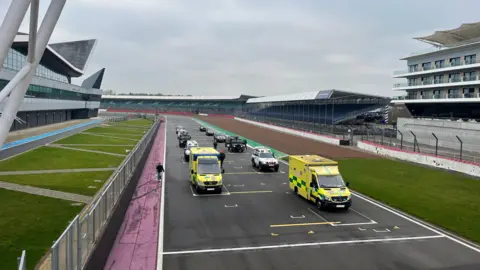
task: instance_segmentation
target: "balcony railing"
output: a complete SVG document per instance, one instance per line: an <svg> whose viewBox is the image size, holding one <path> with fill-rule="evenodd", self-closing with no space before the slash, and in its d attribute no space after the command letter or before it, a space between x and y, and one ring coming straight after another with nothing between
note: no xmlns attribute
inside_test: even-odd
<svg viewBox="0 0 480 270"><path fill-rule="evenodd" d="M413 96L395 96L391 99L394 100L411 100L430 99L441 99L462 98L480 98L480 93L465 93L463 94L457 93L453 94L428 94Z"/></svg>
<svg viewBox="0 0 480 270"><path fill-rule="evenodd" d="M428 85L445 84L457 83L461 82L478 81L480 80L480 76L465 76L467 77L449 78L448 81L444 80L438 80L440 79L434 80L435 79L429 80L425 80L416 82L402 83L397 83L393 85L393 88L398 88L416 86Z"/></svg>
<svg viewBox="0 0 480 270"><path fill-rule="evenodd" d="M469 60L453 62L449 62L441 64L436 65L426 66L424 70L421 66L415 69L411 69L399 70L393 72L394 75L398 75L417 72L432 70L437 70L444 69L452 67L456 67L466 65L480 64L480 61L474 60Z"/></svg>

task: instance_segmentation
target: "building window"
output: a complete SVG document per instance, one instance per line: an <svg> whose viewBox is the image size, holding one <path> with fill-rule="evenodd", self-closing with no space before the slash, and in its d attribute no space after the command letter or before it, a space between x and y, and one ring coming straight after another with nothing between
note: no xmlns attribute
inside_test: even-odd
<svg viewBox="0 0 480 270"><path fill-rule="evenodd" d="M428 63L423 63L422 66L422 70L430 70L432 66L431 63L432 62L426 62Z"/></svg>
<svg viewBox="0 0 480 270"><path fill-rule="evenodd" d="M472 55L468 55L464 57L464 61L466 65L471 64L475 64L476 62L476 55L474 54Z"/></svg>
<svg viewBox="0 0 480 270"><path fill-rule="evenodd" d="M477 75L476 71L472 71L474 72L465 72L464 74L463 81L473 81L477 80Z"/></svg>
<svg viewBox="0 0 480 270"><path fill-rule="evenodd" d="M428 85L433 83L432 78L433 77L422 77L422 85Z"/></svg>
<svg viewBox="0 0 480 270"><path fill-rule="evenodd" d="M3 64L3 68L14 71L19 71L26 65L27 61L27 57L21 53L15 50L10 48L8 52L7 57ZM66 83L69 83L69 78L66 76L55 72L39 64L36 70L35 76Z"/></svg>
<svg viewBox="0 0 480 270"><path fill-rule="evenodd" d="M456 82L460 82L461 80L460 73L452 73L454 74L449 74L449 82L451 83Z"/></svg>
<svg viewBox="0 0 480 270"><path fill-rule="evenodd" d="M448 92L448 98L459 98L459 89L449 89Z"/></svg>
<svg viewBox="0 0 480 270"><path fill-rule="evenodd" d="M454 58L450 58L450 66L459 66L461 63L460 57L456 57Z"/></svg>
<svg viewBox="0 0 480 270"><path fill-rule="evenodd" d="M435 76L434 77L434 84L437 84L444 83L444 79L443 77L445 76L441 75L437 75Z"/></svg>
<svg viewBox="0 0 480 270"><path fill-rule="evenodd" d="M437 60L439 61L435 61L435 68L437 69L444 68L445 66L445 61L443 60Z"/></svg>
<svg viewBox="0 0 480 270"><path fill-rule="evenodd" d="M416 65L409 65L409 72L417 72L418 70L418 64L414 64Z"/></svg>
<svg viewBox="0 0 480 270"><path fill-rule="evenodd" d="M441 96L440 91L441 90L433 90L433 98L436 99L440 99Z"/></svg>
<svg viewBox="0 0 480 270"><path fill-rule="evenodd" d="M474 98L474 88L464 88L463 91L463 97L466 98Z"/></svg>

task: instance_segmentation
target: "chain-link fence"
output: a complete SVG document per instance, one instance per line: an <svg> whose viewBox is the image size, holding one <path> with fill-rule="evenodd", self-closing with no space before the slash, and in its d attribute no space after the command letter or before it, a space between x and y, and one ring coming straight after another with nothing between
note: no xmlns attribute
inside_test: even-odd
<svg viewBox="0 0 480 270"><path fill-rule="evenodd" d="M81 213L74 218L66 229L56 241L36 269L55 270L79 270L83 268L103 231L118 200L131 178L138 163L141 159L148 145L160 124L160 120L158 118L150 129L139 142L113 174L91 203L84 208ZM108 118L112 121L116 122L115 118Z"/></svg>

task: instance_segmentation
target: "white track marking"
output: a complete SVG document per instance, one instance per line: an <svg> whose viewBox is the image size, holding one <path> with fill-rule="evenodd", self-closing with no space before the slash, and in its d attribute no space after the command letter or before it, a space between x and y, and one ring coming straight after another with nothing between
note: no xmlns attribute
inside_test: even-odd
<svg viewBox="0 0 480 270"><path fill-rule="evenodd" d="M163 255L181 255L190 254L213 253L225 252L248 251L257 250L280 249L300 247L325 246L333 245L350 244L357 244L380 243L395 242L406 241L423 240L443 238L446 236L440 235L434 235L432 236L404 237L394 238L385 238L357 240L338 241L324 242L299 243L293 244L274 245L260 246L239 247L231 248L210 249L194 250L172 251L164 252Z"/></svg>
<svg viewBox="0 0 480 270"><path fill-rule="evenodd" d="M166 175L164 171L163 173L162 180L162 184L160 208L158 239L157 246L158 246L157 251L157 261L156 270L163 270L163 259L164 237L164 220L165 214L164 216L165 210L165 191ZM165 117L165 126L164 142L163 164L165 170L166 168L166 159L167 139L167 135L168 131L167 124L167 116L163 116Z"/></svg>
<svg viewBox="0 0 480 270"><path fill-rule="evenodd" d="M351 226L368 225L374 225L378 223L376 222L372 220L373 221L368 222L358 223L346 223L334 224L330 224L335 227L338 226Z"/></svg>
<svg viewBox="0 0 480 270"><path fill-rule="evenodd" d="M350 210L354 212L368 220L371 221L375 222L374 220L361 213L360 212L355 210L356 209L350 208Z"/></svg>
<svg viewBox="0 0 480 270"><path fill-rule="evenodd" d="M433 232L448 239L466 247L476 252L480 253L480 248L479 248L468 243L451 236L444 233L430 226L424 224L419 221L409 217L397 211L393 210L378 203L356 192L352 192L352 194L359 198L376 206L389 212L407 220L413 223Z"/></svg>
<svg viewBox="0 0 480 270"><path fill-rule="evenodd" d="M290 215L290 218L295 219L304 219L305 217L305 215L300 216L296 216Z"/></svg>

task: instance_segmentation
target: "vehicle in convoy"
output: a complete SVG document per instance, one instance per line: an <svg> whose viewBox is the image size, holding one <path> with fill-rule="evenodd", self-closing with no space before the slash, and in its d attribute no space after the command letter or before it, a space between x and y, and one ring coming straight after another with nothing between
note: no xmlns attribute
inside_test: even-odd
<svg viewBox="0 0 480 270"><path fill-rule="evenodd" d="M186 142L186 145L184 149L184 159L185 161L189 161L190 153L190 149L193 147L199 147L199 143L193 140L190 140Z"/></svg>
<svg viewBox="0 0 480 270"><path fill-rule="evenodd" d="M204 126L200 126L199 129L199 131L203 132L207 131L207 128Z"/></svg>
<svg viewBox="0 0 480 270"><path fill-rule="evenodd" d="M220 162L220 153L212 147L191 147L189 160L190 176L191 185L194 187L197 193L208 192L222 193L223 186L222 177L224 171L221 167Z"/></svg>
<svg viewBox="0 0 480 270"><path fill-rule="evenodd" d="M184 129L182 129L178 131L177 134L177 138L178 138L182 135L188 135L188 131Z"/></svg>
<svg viewBox="0 0 480 270"><path fill-rule="evenodd" d="M206 134L208 136L213 136L214 135L214 131L211 129L207 129Z"/></svg>
<svg viewBox="0 0 480 270"><path fill-rule="evenodd" d="M289 186L296 194L315 204L319 209L332 208L348 209L352 205L351 193L348 188L349 184L348 182L345 183L339 171L337 162L315 155L291 155L289 158Z"/></svg>
<svg viewBox="0 0 480 270"><path fill-rule="evenodd" d="M191 136L187 134L179 134L178 139L179 143L179 147L185 147L188 140L189 141L191 138Z"/></svg>
<svg viewBox="0 0 480 270"><path fill-rule="evenodd" d="M241 139L237 136L233 137L231 137L227 138L225 142L225 146L228 150L230 152L243 152L246 150L247 146L247 141L243 139Z"/></svg>
<svg viewBox="0 0 480 270"><path fill-rule="evenodd" d="M217 133L219 132L215 133L214 134L214 140L218 142L225 142L226 138L225 134L221 133Z"/></svg>
<svg viewBox="0 0 480 270"><path fill-rule="evenodd" d="M263 147L255 147L251 158L252 166L258 168L262 171L266 169L271 170L273 169L276 173L279 169L279 163L277 159L275 157L273 153L270 149Z"/></svg>
<svg viewBox="0 0 480 270"><path fill-rule="evenodd" d="M181 126L176 126L176 134L178 134L179 130L182 130L184 128Z"/></svg>

